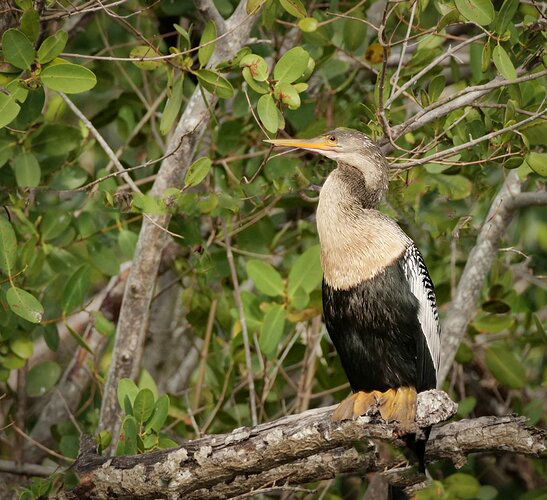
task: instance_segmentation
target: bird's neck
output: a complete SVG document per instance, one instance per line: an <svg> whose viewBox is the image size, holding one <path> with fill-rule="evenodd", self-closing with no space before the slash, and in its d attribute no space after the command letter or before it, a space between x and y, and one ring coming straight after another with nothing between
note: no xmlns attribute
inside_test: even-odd
<svg viewBox="0 0 547 500"><path fill-rule="evenodd" d="M356 210L363 209L373 209L377 208L380 202L384 197L388 189L388 177L387 168L379 168L374 165L361 165L358 167L343 163L338 163L338 167L331 172L322 189L320 196L330 204L343 205L349 208L353 206Z"/></svg>
<svg viewBox="0 0 547 500"><path fill-rule="evenodd" d="M359 170L352 167L340 165L329 176L321 189L317 211L317 225L321 246L322 265L326 282L336 289L347 289L374 276L399 257L409 244L409 239L394 221L375 209L387 189L387 173L385 180L380 176L366 180Z"/></svg>

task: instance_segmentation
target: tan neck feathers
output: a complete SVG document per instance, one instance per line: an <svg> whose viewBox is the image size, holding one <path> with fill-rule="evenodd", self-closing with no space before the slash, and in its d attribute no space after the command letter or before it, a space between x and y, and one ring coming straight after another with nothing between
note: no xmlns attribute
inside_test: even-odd
<svg viewBox="0 0 547 500"><path fill-rule="evenodd" d="M335 289L348 289L364 281L373 277L395 261L407 248L411 241L395 222L376 210L363 207L362 201L354 194L355 186L351 186L344 177L344 173L337 169L330 174L321 190L317 214L317 224L321 247L322 265L326 282Z"/></svg>

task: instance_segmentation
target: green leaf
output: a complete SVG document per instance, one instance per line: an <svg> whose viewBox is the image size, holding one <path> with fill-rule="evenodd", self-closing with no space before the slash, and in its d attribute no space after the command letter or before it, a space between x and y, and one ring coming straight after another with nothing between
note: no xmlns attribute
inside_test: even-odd
<svg viewBox="0 0 547 500"><path fill-rule="evenodd" d="M269 85L265 82L259 82L254 79L251 73L249 68L245 67L242 71L242 75L249 86L256 92L260 94L265 94L269 93Z"/></svg>
<svg viewBox="0 0 547 500"><path fill-rule="evenodd" d="M217 27L213 21L209 20L205 26L202 36L200 40L200 47L198 51L198 58L199 62L202 67L206 65L209 61L214 52L216 46L216 42L212 42L217 38Z"/></svg>
<svg viewBox="0 0 547 500"><path fill-rule="evenodd" d="M17 104L14 94L7 95L0 91L0 128L4 127L13 121L17 116L19 114L20 108L19 104Z"/></svg>
<svg viewBox="0 0 547 500"><path fill-rule="evenodd" d="M67 282L64 289L61 303L63 311L65 314L73 312L78 307L82 307L85 298L89 290L91 284L90 281L90 270L88 265L84 264L77 269L72 275Z"/></svg>
<svg viewBox="0 0 547 500"><path fill-rule="evenodd" d="M513 64L509 56L503 47L499 45L494 47L492 57L494 64L499 72L501 74L508 80L515 80L517 77L517 73Z"/></svg>
<svg viewBox="0 0 547 500"><path fill-rule="evenodd" d="M35 57L35 51L31 41L27 37L24 33L14 28L12 28L4 32L2 39L2 47L4 56L7 62L20 69L30 69Z"/></svg>
<svg viewBox="0 0 547 500"><path fill-rule="evenodd" d="M278 81L283 81L287 83L292 83L301 77L307 69L310 57L307 51L300 47L294 47L285 53L276 64L274 68L274 79Z"/></svg>
<svg viewBox="0 0 547 500"><path fill-rule="evenodd" d="M143 425L148 419L151 416L154 409L154 395L150 389L145 388L139 391L136 396L133 405L133 415L139 425Z"/></svg>
<svg viewBox="0 0 547 500"><path fill-rule="evenodd" d="M304 309L308 305L310 297L308 293L301 287L296 288L296 289L291 297L291 306L298 310Z"/></svg>
<svg viewBox="0 0 547 500"><path fill-rule="evenodd" d="M437 26L436 31L438 32L442 31L445 27L449 25L459 21L460 19L460 14L458 10L456 9L452 9L443 16L440 20Z"/></svg>
<svg viewBox="0 0 547 500"><path fill-rule="evenodd" d="M317 30L318 24L318 20L312 17L306 17L304 18L299 20L298 25L300 29L304 32L313 32Z"/></svg>
<svg viewBox="0 0 547 500"><path fill-rule="evenodd" d="M283 334L285 322L285 309L280 305L276 304L271 307L264 317L263 325L260 333L259 344L262 353L270 359L274 357Z"/></svg>
<svg viewBox="0 0 547 500"><path fill-rule="evenodd" d="M23 359L27 359L31 357L34 351L34 342L29 338L20 337L13 339L10 343L10 348L12 352L18 356Z"/></svg>
<svg viewBox="0 0 547 500"><path fill-rule="evenodd" d="M300 18L305 18L307 15L306 9L300 0L279 0L282 7L290 14L295 17Z"/></svg>
<svg viewBox="0 0 547 500"><path fill-rule="evenodd" d="M124 401L127 396L132 405L139 391L138 387L131 379L127 378L123 378L118 382L117 395L120 408L124 408Z"/></svg>
<svg viewBox="0 0 547 500"><path fill-rule="evenodd" d="M445 485L448 498L461 499L461 500L468 499L476 499L480 488L480 484L478 480L471 475L462 473L454 473L445 480Z"/></svg>
<svg viewBox="0 0 547 500"><path fill-rule="evenodd" d="M128 260L132 260L138 239L138 235L132 231L128 230L121 230L118 235L118 244L122 252L124 258Z"/></svg>
<svg viewBox="0 0 547 500"><path fill-rule="evenodd" d="M139 389L145 389L145 388L150 390L154 396L155 401L158 397L158 389L156 383L150 373L145 369L143 369L139 378L138 385Z"/></svg>
<svg viewBox="0 0 547 500"><path fill-rule="evenodd" d="M151 418L147 423L145 429L147 432L151 430L158 432L161 430L164 425L168 415L169 409L169 397L164 394L157 400L155 406L154 411Z"/></svg>
<svg viewBox="0 0 547 500"><path fill-rule="evenodd" d="M288 282L288 293L291 298L295 296L295 293L299 287L302 287L308 294L315 290L322 280L322 271L320 257L320 248L318 244L307 249L295 262L289 273Z"/></svg>
<svg viewBox="0 0 547 500"><path fill-rule="evenodd" d="M60 55L64 49L68 40L68 33L62 30L45 39L42 43L38 50L37 56L38 60L41 64L45 64L51 61Z"/></svg>
<svg viewBox="0 0 547 500"><path fill-rule="evenodd" d="M14 151L18 143L12 140L0 139L0 168L6 163L13 157Z"/></svg>
<svg viewBox="0 0 547 500"><path fill-rule="evenodd" d="M345 47L352 52L356 50L365 42L367 33L367 26L365 22L354 19L345 19L344 22L343 38ZM360 11L352 14L352 17L362 18L364 14Z"/></svg>
<svg viewBox="0 0 547 500"><path fill-rule="evenodd" d="M28 396L33 397L37 397L43 395L55 386L61 374L61 368L57 363L50 361L46 361L36 365L29 370L27 377L26 391Z"/></svg>
<svg viewBox="0 0 547 500"><path fill-rule="evenodd" d="M93 350L83 337L67 323L65 323L65 327L66 327L73 338L74 338L78 345L93 355L94 354Z"/></svg>
<svg viewBox="0 0 547 500"><path fill-rule="evenodd" d="M62 435L59 444L60 452L61 450L62 454L71 458L77 458L78 452L79 452L80 442L79 436L70 434L66 435Z"/></svg>
<svg viewBox="0 0 547 500"><path fill-rule="evenodd" d="M136 59L142 59L159 57L161 55L151 47L144 45L139 45L132 49L130 53L130 57ZM160 68L165 63L161 60L143 60L139 61L132 61L134 65L143 70L151 71Z"/></svg>
<svg viewBox="0 0 547 500"><path fill-rule="evenodd" d="M217 95L221 98L229 98L233 96L234 92L233 88L229 81L216 72L205 69L199 69L195 73L201 86L210 92Z"/></svg>
<svg viewBox="0 0 547 500"><path fill-rule="evenodd" d="M258 10L266 1L267 0L247 0L246 9L247 14L251 14Z"/></svg>
<svg viewBox="0 0 547 500"><path fill-rule="evenodd" d="M496 16L496 19L494 25L494 29L498 34L502 35L506 30L509 24L512 20L518 8L519 4L519 0L505 0Z"/></svg>
<svg viewBox="0 0 547 500"><path fill-rule="evenodd" d="M194 162L189 168L186 175L185 180L185 188L189 188L195 186L199 184L206 178L210 171L212 166L212 162L210 158L206 157L202 157Z"/></svg>
<svg viewBox="0 0 547 500"><path fill-rule="evenodd" d="M248 68L251 75L254 80L262 82L268 79L269 73L269 67L264 58L255 54L248 54L242 58L239 64L240 68Z"/></svg>
<svg viewBox="0 0 547 500"><path fill-rule="evenodd" d="M190 41L190 37L187 31L179 25L177 24L173 24L173 25L175 29L179 34L184 41L185 42L180 44L180 46L181 50L190 47L191 43Z"/></svg>
<svg viewBox="0 0 547 500"><path fill-rule="evenodd" d="M38 162L35 156L31 153L23 153L16 156L11 162L15 175L17 183L19 187L35 187L39 185L41 176L41 170Z"/></svg>
<svg viewBox="0 0 547 500"><path fill-rule="evenodd" d="M440 174L433 177L438 186L440 194L448 197L453 200L459 200L464 199L471 194L473 185L471 181L462 175L448 175Z"/></svg>
<svg viewBox="0 0 547 500"><path fill-rule="evenodd" d="M82 136L80 130L71 126L58 123L47 124L39 129L39 131L31 137L32 146L32 150L39 154L51 156L62 156L77 148L80 144L82 140Z"/></svg>
<svg viewBox="0 0 547 500"><path fill-rule="evenodd" d="M525 387L527 383L524 367L512 350L511 350L503 344L492 344L486 351L485 358L486 364L491 372L498 381L505 386L514 389L521 389Z"/></svg>
<svg viewBox="0 0 547 500"><path fill-rule="evenodd" d="M264 126L269 132L274 133L278 130L279 123L276 105L273 98L270 94L265 94L258 99L257 109L258 115Z"/></svg>
<svg viewBox="0 0 547 500"><path fill-rule="evenodd" d="M430 101L433 102L437 101L441 95L445 87L446 79L443 74L439 74L432 79L429 84L428 90Z"/></svg>
<svg viewBox="0 0 547 500"><path fill-rule="evenodd" d="M122 430L123 434L120 441L123 441L123 454L128 455L136 455L138 452L138 426L134 417L130 416L126 416L123 422L122 426Z"/></svg>
<svg viewBox="0 0 547 500"><path fill-rule="evenodd" d="M492 55L492 50L490 40L489 40L483 45L481 64L481 70L483 73L487 71L490 66L491 59Z"/></svg>
<svg viewBox="0 0 547 500"><path fill-rule="evenodd" d="M178 115L181 108L183 97L183 91L184 73L182 73L179 78L175 81L171 95L167 100L165 107L163 111L160 123L160 131L164 136L170 131Z"/></svg>
<svg viewBox="0 0 547 500"><path fill-rule="evenodd" d="M288 83L282 81L277 83L274 89L274 96L278 99L285 104L287 104L290 109L294 110L300 107L301 102L300 97L295 87Z"/></svg>
<svg viewBox="0 0 547 500"><path fill-rule="evenodd" d="M278 271L270 264L266 262L258 260L248 260L246 268L248 275L253 281L258 290L267 295L272 297L284 295L284 283L282 278Z"/></svg>
<svg viewBox="0 0 547 500"><path fill-rule="evenodd" d="M68 94L72 94L85 92L95 87L97 80L95 74L90 70L83 66L74 64L60 64L46 67L42 72L40 76L43 84L47 87L52 90L63 92Z"/></svg>
<svg viewBox="0 0 547 500"><path fill-rule="evenodd" d="M33 9L27 9L23 14L20 21L21 30L28 38L31 42L35 43L40 35L40 19L39 15L37 11Z"/></svg>
<svg viewBox="0 0 547 500"><path fill-rule="evenodd" d="M42 321L44 310L40 302L31 294L22 289L13 286L8 289L6 295L6 299L12 311L16 314L30 322L35 323L39 323Z"/></svg>
<svg viewBox="0 0 547 500"><path fill-rule="evenodd" d="M526 161L532 170L542 177L547 177L547 153L530 152L526 158Z"/></svg>
<svg viewBox="0 0 547 500"><path fill-rule="evenodd" d="M483 26L491 23L494 18L495 12L491 0L455 0L455 3L458 10L467 20Z"/></svg>
<svg viewBox="0 0 547 500"><path fill-rule="evenodd" d="M9 221L4 216L0 216L0 268L6 275L10 276L13 272L13 268L15 264L17 255L17 242L15 233L13 228Z"/></svg>
<svg viewBox="0 0 547 500"><path fill-rule="evenodd" d="M496 314L488 314L477 317L473 322L473 326L480 332L485 333L497 333L507 329L511 327L514 321L512 316L508 314L504 314L500 315Z"/></svg>

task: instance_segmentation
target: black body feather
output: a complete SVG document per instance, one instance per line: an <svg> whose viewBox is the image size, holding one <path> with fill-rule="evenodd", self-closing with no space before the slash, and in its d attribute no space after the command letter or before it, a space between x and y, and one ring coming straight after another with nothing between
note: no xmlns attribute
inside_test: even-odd
<svg viewBox="0 0 547 500"><path fill-rule="evenodd" d="M323 305L325 321L329 335L335 346L353 391L371 391L376 390L384 392L391 388L414 386L418 392L436 387L436 377L433 362L418 317L419 302L411 291L403 269L401 258L372 278L348 290L336 290L323 281Z"/></svg>

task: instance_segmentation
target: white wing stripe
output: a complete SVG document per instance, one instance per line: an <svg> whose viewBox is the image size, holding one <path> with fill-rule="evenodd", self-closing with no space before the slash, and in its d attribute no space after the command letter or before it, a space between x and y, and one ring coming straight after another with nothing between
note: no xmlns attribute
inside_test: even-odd
<svg viewBox="0 0 547 500"><path fill-rule="evenodd" d="M406 251L403 256L403 268L412 292L418 300L419 304L418 318L432 358L435 370L438 373L440 362L440 330L439 319L433 284L422 256L415 245L411 245Z"/></svg>

